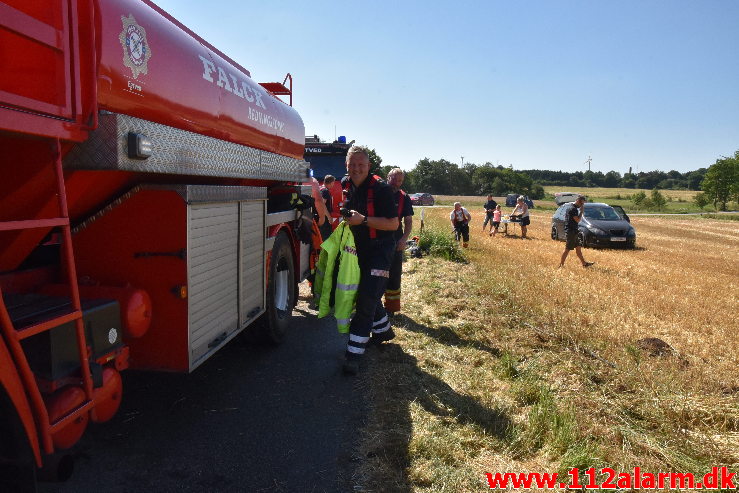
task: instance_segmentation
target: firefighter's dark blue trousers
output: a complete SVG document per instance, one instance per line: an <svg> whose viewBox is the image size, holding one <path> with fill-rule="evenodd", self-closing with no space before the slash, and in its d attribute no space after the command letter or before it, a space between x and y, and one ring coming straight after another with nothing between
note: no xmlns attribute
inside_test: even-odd
<svg viewBox="0 0 739 493"><path fill-rule="evenodd" d="M370 338L370 333L376 336L387 332L390 328L388 316L382 303L382 299L388 279L396 242L391 237L386 239L372 241L372 246L366 251L359 251L360 279L358 289L355 314L351 322L349 340L347 348L347 357L357 357L363 355Z"/></svg>

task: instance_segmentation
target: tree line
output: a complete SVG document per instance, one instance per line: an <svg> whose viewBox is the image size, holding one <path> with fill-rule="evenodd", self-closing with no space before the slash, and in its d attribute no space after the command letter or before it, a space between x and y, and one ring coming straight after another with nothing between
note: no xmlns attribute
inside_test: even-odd
<svg viewBox="0 0 739 493"><path fill-rule="evenodd" d="M544 197L544 189L542 185L535 183L531 175L525 172L486 163L482 165L468 163L461 167L445 159L435 160L424 158L417 163L414 168L406 172L405 176L404 189L415 192L420 191L436 194L447 195L485 195L489 194L500 196L510 193L515 193L527 195L533 199L540 199ZM381 174L386 173L392 166L381 166Z"/></svg>
<svg viewBox="0 0 739 493"><path fill-rule="evenodd" d="M467 163L462 166L444 159L434 160L428 158L420 159L411 170L407 171L403 188L410 192L424 192L443 195L488 195L501 196L511 193L524 194L533 199L544 199L544 185L573 189L592 187L663 190L688 190L703 191L695 200L701 207L712 203L717 209L726 210L729 202L739 202L739 150L732 156L719 158L712 166L684 173L674 170L666 172L656 171L621 174L615 171L604 172L582 171L571 172L543 170L517 170L488 162L483 164ZM392 166L383 166L381 157L371 148L370 157L372 172L385 177Z"/></svg>
<svg viewBox="0 0 739 493"><path fill-rule="evenodd" d="M524 170L537 182L543 185L550 185L568 187L598 187L613 188L646 189L699 190L707 170L705 167L697 170L684 173L674 170L667 172L657 170L653 171L621 174L615 171L603 172L583 171L571 172L540 170Z"/></svg>

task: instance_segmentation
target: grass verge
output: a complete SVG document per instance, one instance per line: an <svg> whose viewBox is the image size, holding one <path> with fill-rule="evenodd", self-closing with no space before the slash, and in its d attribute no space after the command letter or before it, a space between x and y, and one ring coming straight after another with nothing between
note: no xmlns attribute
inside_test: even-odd
<svg viewBox="0 0 739 493"><path fill-rule="evenodd" d="M739 221L739 214L733 214L729 213L721 214L712 214L702 214L701 217L705 219L721 220L728 221Z"/></svg>
<svg viewBox="0 0 739 493"><path fill-rule="evenodd" d="M697 229L695 220L640 218L635 221L639 236L636 251L585 249L585 257L597 263L585 271L571 258L562 270L555 269L564 244L547 239L547 215L533 215L529 241L513 237L489 238L473 231L466 265L433 257L411 260L404 265L402 314L394 318L397 338L383 349L369 352L370 370L363 378L375 408L362 436L358 491L460 492L487 489L484 473L529 471L565 473L569 468L606 467L627 472L637 465L646 471L707 473L714 464L739 468L739 367L736 349L736 317L739 295L739 224L706 220ZM426 226L444 228L446 211L430 211ZM668 345L659 352L644 342L657 337Z"/></svg>
<svg viewBox="0 0 739 493"><path fill-rule="evenodd" d="M419 246L421 250L429 255L453 262L466 263L467 259L458 242L454 238L452 233L440 226L436 225L434 227L426 228L420 233L419 240Z"/></svg>

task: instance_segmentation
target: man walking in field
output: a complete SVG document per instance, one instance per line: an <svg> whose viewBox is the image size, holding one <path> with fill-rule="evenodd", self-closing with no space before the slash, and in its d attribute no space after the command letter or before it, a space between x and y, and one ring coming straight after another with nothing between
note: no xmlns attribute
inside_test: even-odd
<svg viewBox="0 0 739 493"><path fill-rule="evenodd" d="M584 206L586 199L583 195L578 195L576 201L572 203L566 212L565 218L565 223L566 243L564 251L561 258L559 268L563 267L570 250L575 249L577 255L583 267L590 267L594 263L585 261L582 252L581 247L578 243L578 225L582 218L584 210Z"/></svg>

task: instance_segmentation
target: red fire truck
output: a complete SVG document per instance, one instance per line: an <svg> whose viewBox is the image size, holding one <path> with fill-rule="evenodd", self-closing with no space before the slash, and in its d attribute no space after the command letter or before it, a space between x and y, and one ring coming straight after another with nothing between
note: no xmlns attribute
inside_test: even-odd
<svg viewBox="0 0 739 493"><path fill-rule="evenodd" d="M297 295L297 285L309 272L311 245L299 240L298 229L307 225L293 199L310 193L308 164L304 160L304 124L292 106L292 77L280 83L255 83L249 72L148 0L0 0L0 477L0 488L40 474L66 469L54 459L79 440L89 421L103 422L115 415L123 395L120 371L127 368L191 372L252 323L276 342L283 338ZM288 104L276 96L289 96Z"/></svg>

